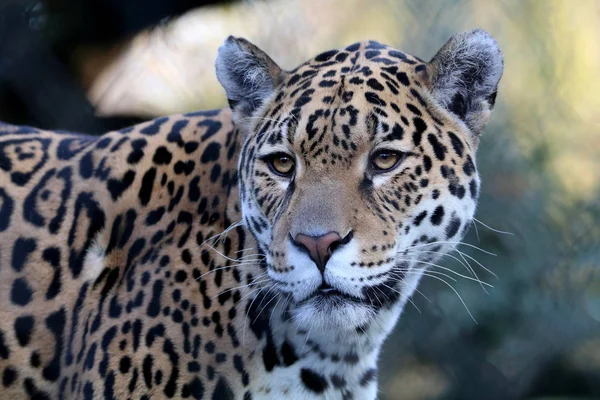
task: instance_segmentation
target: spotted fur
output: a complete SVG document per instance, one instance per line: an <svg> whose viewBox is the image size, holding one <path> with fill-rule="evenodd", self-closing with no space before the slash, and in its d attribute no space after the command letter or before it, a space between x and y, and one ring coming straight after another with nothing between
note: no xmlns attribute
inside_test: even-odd
<svg viewBox="0 0 600 400"><path fill-rule="evenodd" d="M495 40L480 30L454 36L430 63L370 40L321 54L292 71L283 71L262 51L243 39L228 38L220 51L216 69L232 108L166 117L98 137L4 125L0 129L0 364L1 398L62 399L143 399L158 398L227 399L293 398L374 399L377 391L377 359L380 348L426 268L460 240L473 217L480 187L474 157L480 131L488 118L502 70L502 59ZM315 237L331 232L340 237L323 263L294 238ZM397 168L379 174L371 168L370 157L380 147L401 154ZM295 162L294 176L277 176L265 161L275 152L288 154Z"/></svg>

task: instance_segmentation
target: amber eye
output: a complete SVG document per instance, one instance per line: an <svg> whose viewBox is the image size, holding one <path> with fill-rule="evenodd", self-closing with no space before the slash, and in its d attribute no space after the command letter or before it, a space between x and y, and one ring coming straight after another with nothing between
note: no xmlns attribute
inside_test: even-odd
<svg viewBox="0 0 600 400"><path fill-rule="evenodd" d="M271 170L276 174L284 177L288 177L292 175L294 171L295 164L292 158L288 155L284 153L277 153L265 158Z"/></svg>
<svg viewBox="0 0 600 400"><path fill-rule="evenodd" d="M380 150L372 155L371 160L372 168L377 172L386 172L391 170L396 167L401 159L401 153L396 151L388 150Z"/></svg>

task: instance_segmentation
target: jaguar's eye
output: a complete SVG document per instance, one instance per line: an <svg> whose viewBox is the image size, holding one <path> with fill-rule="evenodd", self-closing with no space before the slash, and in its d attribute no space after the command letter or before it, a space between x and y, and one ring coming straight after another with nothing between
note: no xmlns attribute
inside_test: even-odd
<svg viewBox="0 0 600 400"><path fill-rule="evenodd" d="M285 177L289 177L293 174L294 170L295 164L294 160L288 155L284 153L277 153L267 157L266 161L273 172L278 175Z"/></svg>
<svg viewBox="0 0 600 400"><path fill-rule="evenodd" d="M402 154L399 152L391 150L381 150L374 153L371 157L371 164L374 171L379 172L386 172L391 170L397 167L402 158Z"/></svg>

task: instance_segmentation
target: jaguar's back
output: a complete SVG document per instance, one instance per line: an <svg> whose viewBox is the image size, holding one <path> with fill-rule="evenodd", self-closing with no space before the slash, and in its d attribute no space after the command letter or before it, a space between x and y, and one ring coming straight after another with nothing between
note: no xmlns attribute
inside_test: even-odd
<svg viewBox="0 0 600 400"><path fill-rule="evenodd" d="M240 286L241 275L232 269L207 272L230 263L217 253L232 259L245 243L235 228L211 251L200 252L201 244L239 219L234 210L229 217L225 211L237 209L236 166L239 143L232 126L230 113L226 110L163 118L125 130L95 137L3 125L0 141L0 364L3 399L13 393L39 398L91 398L132 397L156 394L200 397L201 392L227 389L228 384L217 385L218 377L246 374L239 358L234 369L232 349L241 342L233 317L245 311L236 309L241 293L219 289ZM199 359L215 361L201 372L210 379L192 378L201 370ZM252 337L244 338L252 345ZM98 375L105 380L98 384Z"/></svg>

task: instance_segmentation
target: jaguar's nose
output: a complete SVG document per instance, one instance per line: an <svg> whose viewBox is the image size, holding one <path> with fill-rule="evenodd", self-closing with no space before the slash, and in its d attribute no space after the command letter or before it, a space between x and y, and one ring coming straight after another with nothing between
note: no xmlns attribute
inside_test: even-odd
<svg viewBox="0 0 600 400"><path fill-rule="evenodd" d="M351 238L351 232L344 239L336 232L330 232L320 236L311 236L303 234L297 234L292 240L293 243L300 248L308 252L309 256L317 266L322 274L324 274L326 264L333 252L341 246L347 243Z"/></svg>

